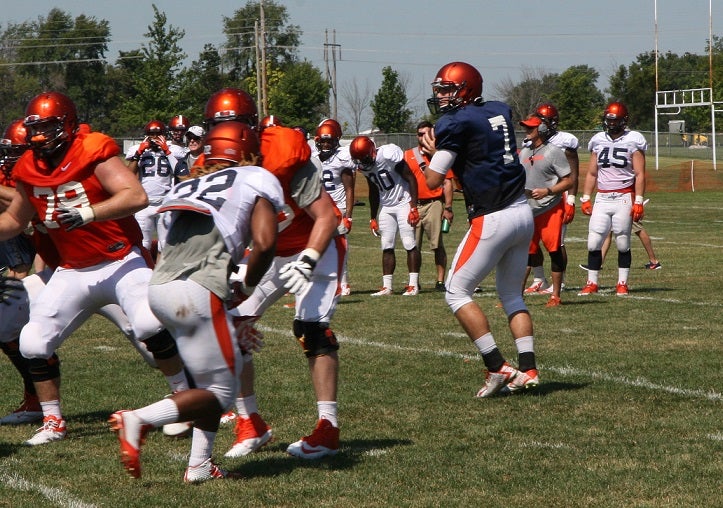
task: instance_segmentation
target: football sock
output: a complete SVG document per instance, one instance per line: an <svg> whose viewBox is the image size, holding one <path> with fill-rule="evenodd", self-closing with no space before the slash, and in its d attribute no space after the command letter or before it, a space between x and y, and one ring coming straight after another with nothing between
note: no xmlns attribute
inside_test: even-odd
<svg viewBox="0 0 723 508"><path fill-rule="evenodd" d="M159 401L134 411L133 412L140 420L155 427L159 427L168 424L178 422L179 414L178 408L175 402L171 398L166 398Z"/></svg>
<svg viewBox="0 0 723 508"><path fill-rule="evenodd" d="M532 272L535 280L543 280L544 282L545 276L544 268L541 264L540 266L536 266L532 267Z"/></svg>
<svg viewBox="0 0 723 508"><path fill-rule="evenodd" d="M491 352L497 348L496 343L493 336L491 332L489 332L474 341L475 345L481 354L484 355Z"/></svg>
<svg viewBox="0 0 723 508"><path fill-rule="evenodd" d="M629 276L630 268L619 268L618 271L619 272L618 279L618 283L626 283L628 279Z"/></svg>
<svg viewBox="0 0 723 508"><path fill-rule="evenodd" d="M252 413L258 413L258 408L255 393L246 397L241 397L236 399L236 407L239 415L243 418L249 418Z"/></svg>
<svg viewBox="0 0 723 508"><path fill-rule="evenodd" d="M325 419L331 422L334 427L338 427L337 410L337 401L318 401L317 404L319 419Z"/></svg>
<svg viewBox="0 0 723 508"><path fill-rule="evenodd" d="M591 282L595 284L598 284L599 276L599 271L597 270L590 270L588 272L587 279L590 283Z"/></svg>
<svg viewBox="0 0 723 508"><path fill-rule="evenodd" d="M411 272L409 274L409 285L414 287L418 287L419 285L419 273L415 273Z"/></svg>
<svg viewBox="0 0 723 508"><path fill-rule="evenodd" d="M62 418L61 408L59 400L52 400L50 401L40 402L44 417L45 416L54 416L58 418Z"/></svg>
<svg viewBox="0 0 723 508"><path fill-rule="evenodd" d="M525 371L536 368L534 349L534 340L533 336L523 336L515 340L516 347L518 352L518 360L519 370L524 372Z"/></svg>
<svg viewBox="0 0 723 508"><path fill-rule="evenodd" d="M393 279L393 275L383 275L383 287L390 289L392 289Z"/></svg>
<svg viewBox="0 0 723 508"><path fill-rule="evenodd" d="M194 467L201 464L211 457L214 442L217 432L204 431L194 426L193 430L191 450L188 465L190 467Z"/></svg>

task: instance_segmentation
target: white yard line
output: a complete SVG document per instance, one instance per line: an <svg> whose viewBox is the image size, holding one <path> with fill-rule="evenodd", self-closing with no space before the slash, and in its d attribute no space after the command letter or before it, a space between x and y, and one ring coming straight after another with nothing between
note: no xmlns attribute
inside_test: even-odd
<svg viewBox="0 0 723 508"><path fill-rule="evenodd" d="M40 494L50 501L53 506L58 506L66 508L96 508L96 505L83 502L74 498L62 490L26 480L15 473L7 473L0 471L0 484L14 490L36 492ZM0 467L6 463L0 462Z"/></svg>

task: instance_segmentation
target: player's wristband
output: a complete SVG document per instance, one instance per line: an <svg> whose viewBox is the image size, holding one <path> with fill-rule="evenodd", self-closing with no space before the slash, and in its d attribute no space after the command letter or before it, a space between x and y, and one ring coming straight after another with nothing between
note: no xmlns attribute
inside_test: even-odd
<svg viewBox="0 0 723 508"><path fill-rule="evenodd" d="M95 214L91 205L86 207L82 207L78 208L79 213L83 221L84 225L89 223L95 220Z"/></svg>
<svg viewBox="0 0 723 508"><path fill-rule="evenodd" d="M590 195L583 195L580 200L582 204L583 203L590 201Z"/></svg>
<svg viewBox="0 0 723 508"><path fill-rule="evenodd" d="M636 204L643 205L644 203L644 198L645 197L637 195L639 196L635 196L635 198L634 203Z"/></svg>
<svg viewBox="0 0 723 508"><path fill-rule="evenodd" d="M567 200L567 204L571 206L574 206L576 202L576 196L574 195L568 195Z"/></svg>

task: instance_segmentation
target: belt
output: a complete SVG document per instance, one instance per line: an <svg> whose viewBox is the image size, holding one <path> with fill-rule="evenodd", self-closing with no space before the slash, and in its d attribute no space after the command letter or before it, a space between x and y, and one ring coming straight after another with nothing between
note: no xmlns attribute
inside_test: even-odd
<svg viewBox="0 0 723 508"><path fill-rule="evenodd" d="M442 198L440 197L441 198L423 199L419 199L417 200L418 206L425 205L438 201L442 202Z"/></svg>

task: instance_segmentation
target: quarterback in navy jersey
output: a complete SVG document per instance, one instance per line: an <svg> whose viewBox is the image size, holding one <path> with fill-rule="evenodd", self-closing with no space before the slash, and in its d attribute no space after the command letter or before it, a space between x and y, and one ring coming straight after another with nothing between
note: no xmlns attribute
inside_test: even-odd
<svg viewBox="0 0 723 508"><path fill-rule="evenodd" d="M520 293L526 269L529 243L534 229L533 217L524 192L526 178L524 169L519 161L510 108L503 102L482 100L482 77L476 68L464 62L452 62L442 67L432 83L433 97L427 101L433 114L442 113L433 130L426 133L422 140L426 150L433 155L425 175L428 187L432 189L442 185L448 168L452 168L463 188L470 225L458 248L446 280L446 302L481 354L487 370L484 386L477 392L477 397L489 397L499 393L515 393L536 387L540 383L535 358L532 320ZM482 280L496 269L496 289L507 316L518 354L518 368L506 362L493 337L487 317L473 298L473 293Z"/></svg>

